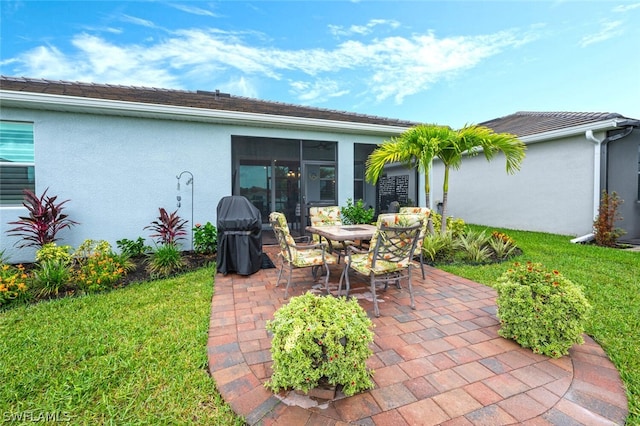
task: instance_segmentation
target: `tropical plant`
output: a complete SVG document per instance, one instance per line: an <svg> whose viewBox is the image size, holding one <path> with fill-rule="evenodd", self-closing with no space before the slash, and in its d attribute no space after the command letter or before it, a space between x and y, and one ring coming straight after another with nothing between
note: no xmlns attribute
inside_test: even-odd
<svg viewBox="0 0 640 426"><path fill-rule="evenodd" d="M615 222L621 219L618 210L619 205L623 202L615 191L609 194L605 189L602 193L599 209L599 212L593 226L596 244L608 247L615 247L620 236L624 235L625 231L615 227Z"/></svg>
<svg viewBox="0 0 640 426"><path fill-rule="evenodd" d="M39 297L57 296L62 288L71 283L72 275L72 267L71 263L63 259L55 258L39 262L37 267L33 273L33 281L35 294Z"/></svg>
<svg viewBox="0 0 640 426"><path fill-rule="evenodd" d="M20 220L8 223L17 226L7 231L9 236L16 236L22 238L16 244L18 248L29 247L42 247L48 243L54 242L58 240L57 236L58 232L79 223L69 219L68 215L62 213L64 206L69 200L67 200L57 203L57 196L47 196L48 187L39 198L35 193L27 189L23 190L24 196L23 206L28 210L29 216L19 216Z"/></svg>
<svg viewBox="0 0 640 426"><path fill-rule="evenodd" d="M425 194L428 207L430 203L430 185L429 176L433 161L436 157L441 160L444 166L442 216L446 217L449 181L449 172L451 168L458 169L465 155L470 156L477 155L481 150L487 160L491 160L499 151L505 155L507 172L512 173L518 170L521 162L524 158L525 145L513 135L504 133L497 134L490 129L482 126L468 125L456 131L447 126L433 125L418 125L406 131L398 137L385 142L375 149L368 158L365 176L368 182L375 184L382 174L386 164L395 163L400 163L410 168L416 168L425 175ZM440 230L441 234L446 232L446 221L442 221Z"/></svg>
<svg viewBox="0 0 640 426"><path fill-rule="evenodd" d="M294 389L306 392L315 387L323 380L333 385L343 385L342 392L349 396L373 387L372 372L366 365L366 360L373 354L370 346L373 341L372 323L356 299L336 298L330 296L322 297L309 293L293 298L274 313L274 319L267 322L266 328L273 334L271 349L273 364L273 375L264 385L276 392L282 389Z"/></svg>
<svg viewBox="0 0 640 426"><path fill-rule="evenodd" d="M461 256L463 260L475 264L480 264L487 263L490 259L491 251L488 245L491 237L486 235L487 234L483 231L466 230L468 231L459 239L460 247L462 250Z"/></svg>
<svg viewBox="0 0 640 426"><path fill-rule="evenodd" d="M164 208L159 208L159 217L149 225L142 229L150 229L154 232L150 236L156 239L157 244L170 245L174 244L179 240L184 239L187 234L185 230L185 226L188 221L179 217L177 213L177 210L169 214Z"/></svg>
<svg viewBox="0 0 640 426"><path fill-rule="evenodd" d="M534 352L557 358L567 354L572 345L583 343L583 335L588 314L591 308L580 287L575 284L556 270L549 271L540 263L527 262L526 264L516 263L499 278L495 287L498 293L497 304L497 315L502 325L498 332L502 337L513 339L525 348L531 348Z"/></svg>
<svg viewBox="0 0 640 426"><path fill-rule="evenodd" d="M171 243L159 245L151 255L151 257L147 266L147 271L151 274L153 278L159 278L172 275L182 270L185 265L180 251L176 245Z"/></svg>
<svg viewBox="0 0 640 426"><path fill-rule="evenodd" d="M459 250L459 240L454 236L452 232L447 232L443 234L437 233L427 235L423 242L422 252L425 260L431 263L436 263L443 262L448 263L454 261L456 252Z"/></svg>
<svg viewBox="0 0 640 426"><path fill-rule="evenodd" d="M493 230L490 240L489 238L489 245L495 256L499 260L504 260L509 258L513 256L517 249L516 243L512 238L505 234Z"/></svg>
<svg viewBox="0 0 640 426"><path fill-rule="evenodd" d="M360 199L354 204L352 199L348 198L346 202L346 206L341 207L341 219L344 224L370 224L373 220L376 211L372 208L365 208L362 198Z"/></svg>
<svg viewBox="0 0 640 426"><path fill-rule="evenodd" d="M211 254L216 252L217 248L217 228L209 222L204 225L198 224L197 223L193 229L194 249L197 253L204 253Z"/></svg>
<svg viewBox="0 0 640 426"><path fill-rule="evenodd" d="M467 230L466 224L464 220L460 218L447 217L446 224L446 231L452 233L454 237L459 237L464 234ZM433 226L437 229L441 229L442 214L432 212L430 216L433 220Z"/></svg>
<svg viewBox="0 0 640 426"><path fill-rule="evenodd" d="M152 250L151 246L146 246L145 241L142 237L138 237L136 240L132 240L124 238L116 241L116 245L122 254L128 257L139 257L143 256Z"/></svg>

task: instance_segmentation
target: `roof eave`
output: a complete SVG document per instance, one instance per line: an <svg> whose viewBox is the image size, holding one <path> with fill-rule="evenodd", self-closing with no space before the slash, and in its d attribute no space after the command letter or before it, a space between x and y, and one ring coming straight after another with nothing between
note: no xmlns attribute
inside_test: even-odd
<svg viewBox="0 0 640 426"><path fill-rule="evenodd" d="M584 135L587 130L590 130L595 132L602 131L606 131L624 127L628 119L620 118L614 118L601 121L565 128L550 131L536 134L519 137L519 138L523 143L528 144L563 138L578 135Z"/></svg>
<svg viewBox="0 0 640 426"><path fill-rule="evenodd" d="M327 131L367 135L390 136L398 135L408 129L408 127L311 118L210 109L154 104L135 102L27 92L19 92L8 90L0 90L0 99L4 107L30 108L35 109L136 117L228 124L250 126Z"/></svg>

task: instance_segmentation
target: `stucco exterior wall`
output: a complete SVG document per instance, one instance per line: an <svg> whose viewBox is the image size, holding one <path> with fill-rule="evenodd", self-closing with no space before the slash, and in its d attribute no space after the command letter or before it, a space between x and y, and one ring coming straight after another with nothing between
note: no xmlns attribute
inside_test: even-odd
<svg viewBox="0 0 640 426"><path fill-rule="evenodd" d="M513 229L529 230L577 236L591 232L593 223L594 171L594 145L581 135L569 138L529 144L520 171L513 175L508 175L505 170L504 156L498 154L491 162L487 162L483 155L464 159L459 170L450 170L447 216L460 217L468 223ZM442 199L443 165L437 161L433 166L432 185L433 206Z"/></svg>
<svg viewBox="0 0 640 426"><path fill-rule="evenodd" d="M325 132L252 127L195 122L7 108L3 108L0 119L34 122L36 194L40 195L47 187L50 195L57 195L59 201L69 199L64 212L81 224L59 233L60 243L76 247L86 239L107 240L116 248L116 241L123 238L136 240L140 235L150 243L149 230L142 229L158 217L158 208L163 207L170 213L177 208L177 194L182 198L179 215L191 222L191 203L193 203L193 223L216 222L216 207L221 197L231 195L232 187L231 135L330 140L338 141L338 199L343 205L353 193L353 143L379 143L385 138ZM15 249L16 238L7 236L8 223L27 213L23 207L0 207L0 247L12 262L33 262L34 249ZM186 174L181 180L181 189L177 190L177 175L186 169L194 175L193 201ZM191 244L190 237L182 244L187 250Z"/></svg>

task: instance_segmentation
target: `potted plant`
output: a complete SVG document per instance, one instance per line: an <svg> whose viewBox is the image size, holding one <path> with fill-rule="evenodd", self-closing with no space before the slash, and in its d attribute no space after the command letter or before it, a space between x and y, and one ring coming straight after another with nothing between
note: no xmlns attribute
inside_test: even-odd
<svg viewBox="0 0 640 426"><path fill-rule="evenodd" d="M525 264L515 263L513 268L506 271L497 281L497 313L501 326L498 332L500 336L515 340L523 347L531 348L534 352L557 358L567 354L571 346L583 343L584 326L591 307L579 287L556 270L547 270L542 264L529 262Z"/></svg>
<svg viewBox="0 0 640 426"><path fill-rule="evenodd" d="M275 312L273 320L267 322L266 328L273 334L271 353L273 361L273 373L270 379L265 383L266 387L276 392L282 389L293 389L307 392L320 384L341 385L343 393L348 396L374 387L371 378L373 371L366 367L366 361L372 354L370 345L373 341L372 322L355 299L337 298L330 296L322 297L309 293L295 297Z"/></svg>

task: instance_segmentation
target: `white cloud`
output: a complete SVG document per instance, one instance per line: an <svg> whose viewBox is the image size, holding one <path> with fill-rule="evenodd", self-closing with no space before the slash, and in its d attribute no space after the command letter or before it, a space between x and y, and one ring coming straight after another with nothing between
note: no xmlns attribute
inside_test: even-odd
<svg viewBox="0 0 640 426"><path fill-rule="evenodd" d="M347 28L342 27L344 26L332 25L328 26L330 33L335 36L350 36L355 34L360 35L367 35L373 32L375 27L381 25L387 25L393 29L400 27L400 23L394 20L374 19L363 25L352 25Z"/></svg>
<svg viewBox="0 0 640 426"><path fill-rule="evenodd" d="M197 15L204 16L217 17L217 15L212 11L189 5L177 3L170 3L169 6L187 13Z"/></svg>
<svg viewBox="0 0 640 426"><path fill-rule="evenodd" d="M640 1L639 3L635 3L620 5L616 6L613 10L615 12L622 12L622 13L635 9L640 8Z"/></svg>
<svg viewBox="0 0 640 426"><path fill-rule="evenodd" d="M601 28L598 32L584 36L580 42L580 47L585 47L595 43L602 42L615 37L620 36L623 32L621 28L622 21L612 21L608 22L604 22L601 24Z"/></svg>
<svg viewBox="0 0 640 426"><path fill-rule="evenodd" d="M135 17L128 15L122 15L120 19L121 21L126 22L133 24L150 28L154 28L157 26L151 21Z"/></svg>
<svg viewBox="0 0 640 426"><path fill-rule="evenodd" d="M432 32L405 37L396 36L362 41L346 41L329 48L319 48L290 50L264 45L252 45L248 39L261 36L251 33L230 33L219 30L188 29L174 32L156 42L148 42L143 45L131 44L114 44L101 37L82 33L75 36L72 41L75 51L66 54L55 47L42 46L5 61L12 60L12 71L27 76L173 88L194 87L201 88L224 82L231 92L239 91L243 96L258 97L257 82L265 79L274 83L282 82L301 102L314 103L351 93L368 100L381 102L390 99L401 104L405 97L424 91L438 81L449 78L473 67L506 49L513 49L534 39L528 34L521 34L515 31L506 31L480 36L439 38ZM392 21L371 21L367 26L394 25Z"/></svg>

